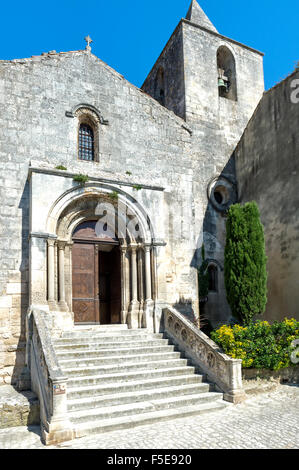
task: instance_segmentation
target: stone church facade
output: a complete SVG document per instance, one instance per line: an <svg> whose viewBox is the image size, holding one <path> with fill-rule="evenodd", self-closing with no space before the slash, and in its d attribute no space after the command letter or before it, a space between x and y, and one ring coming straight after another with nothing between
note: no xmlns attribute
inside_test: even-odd
<svg viewBox="0 0 299 470"><path fill-rule="evenodd" d="M141 88L135 87L93 54L89 45L85 50L61 53L53 51L29 58L0 62L0 158L1 162L0 253L0 383L18 383L24 372L28 339L27 311L32 306L47 313L54 332L72 329L74 324L127 324L129 328L145 328L154 332L160 332L163 306L168 305L192 319L199 316L197 269L201 262L202 243L214 277L205 313L214 326L231 318L225 294L224 279L225 214L229 206L239 200L238 186L240 177L242 201L255 199L257 194L251 185L251 147L257 142L253 135L260 124L252 120L242 140L242 136L258 105L264 99L263 54L220 34L206 16L197 3L193 0L185 19L181 20ZM263 163L259 162L258 178L263 179ZM294 261L294 273L298 272L298 262ZM82 181L78 175L87 175L88 180ZM261 188L258 203L264 201ZM274 267L269 279L278 274ZM277 222L273 215L271 231ZM99 293L99 282L106 287ZM290 214L295 228L295 213ZM281 221L288 227L288 219ZM295 306L292 302L281 306Z"/></svg>

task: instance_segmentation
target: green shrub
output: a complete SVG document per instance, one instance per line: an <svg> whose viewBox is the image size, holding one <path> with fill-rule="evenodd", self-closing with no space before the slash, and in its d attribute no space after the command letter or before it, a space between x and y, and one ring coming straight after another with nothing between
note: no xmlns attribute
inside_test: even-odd
<svg viewBox="0 0 299 470"><path fill-rule="evenodd" d="M135 185L133 185L133 190L134 190L138 191L142 189L142 186L137 184Z"/></svg>
<svg viewBox="0 0 299 470"><path fill-rule="evenodd" d="M109 197L113 200L118 200L119 195L118 194L116 191L113 191L113 192L109 194Z"/></svg>
<svg viewBox="0 0 299 470"><path fill-rule="evenodd" d="M66 171L67 169L65 166L61 165L55 167L56 169Z"/></svg>
<svg viewBox="0 0 299 470"><path fill-rule="evenodd" d="M73 178L74 181L79 183L81 184L85 184L89 179L87 175L79 174L77 176L76 174Z"/></svg>
<svg viewBox="0 0 299 470"><path fill-rule="evenodd" d="M264 232L260 219L259 209L255 201L242 206L238 204L231 206L228 212L224 270L227 299L234 317L244 324L249 324L255 315L264 313L267 301L267 280L265 247Z"/></svg>
<svg viewBox="0 0 299 470"><path fill-rule="evenodd" d="M272 325L265 321L258 321L246 327L238 325L230 326L224 325L217 330L211 333L211 337L224 351L229 356L236 359L243 359L243 368L251 368L277 370L295 365L291 360L291 355L294 350L292 343L295 339L299 339L299 322L294 319L286 319L282 322L276 322Z"/></svg>

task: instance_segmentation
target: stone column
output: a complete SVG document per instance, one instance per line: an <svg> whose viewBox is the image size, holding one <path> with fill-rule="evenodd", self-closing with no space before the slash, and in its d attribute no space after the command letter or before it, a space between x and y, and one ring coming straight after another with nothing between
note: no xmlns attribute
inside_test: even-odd
<svg viewBox="0 0 299 470"><path fill-rule="evenodd" d="M120 246L121 258L121 322L122 324L126 324L128 311L127 310L126 289L126 262L127 246L128 245L124 244Z"/></svg>
<svg viewBox="0 0 299 470"><path fill-rule="evenodd" d="M144 276L143 269L144 271L143 252L143 245L139 243L138 248L137 256L138 272L138 284L139 300L140 304L139 309L139 318L138 322L139 324L139 328L146 327L146 325L144 319Z"/></svg>
<svg viewBox="0 0 299 470"><path fill-rule="evenodd" d="M152 297L152 287L151 252L151 245L147 244L144 246L145 254L145 282L146 292L145 309L145 313L144 315L146 327L147 328L153 331L154 330L153 313L154 303Z"/></svg>
<svg viewBox="0 0 299 470"><path fill-rule="evenodd" d="M53 239L49 239L47 240L48 246L48 267L47 271L48 291L48 302L50 310L55 310L57 307L55 300L55 256L54 252L55 248L55 240Z"/></svg>
<svg viewBox="0 0 299 470"><path fill-rule="evenodd" d="M151 301L152 299L152 292L151 273L151 248L149 245L145 245L144 250L145 248L145 271L146 291L146 301Z"/></svg>
<svg viewBox="0 0 299 470"><path fill-rule="evenodd" d="M136 257L137 249L138 244L131 244L129 248L131 252L131 300L128 315L128 325L130 329L138 328L139 304L138 300L137 267L137 261Z"/></svg>
<svg viewBox="0 0 299 470"><path fill-rule="evenodd" d="M66 297L66 302L69 307L70 311L72 311L72 248L74 243L69 241L66 245L68 249L66 255L68 270L66 277L65 275L66 283L65 281Z"/></svg>
<svg viewBox="0 0 299 470"><path fill-rule="evenodd" d="M65 271L64 267L65 259L65 250L66 242L62 241L58 241L57 243L58 247L58 274L59 296L59 306L62 311L66 311L68 310L65 298Z"/></svg>

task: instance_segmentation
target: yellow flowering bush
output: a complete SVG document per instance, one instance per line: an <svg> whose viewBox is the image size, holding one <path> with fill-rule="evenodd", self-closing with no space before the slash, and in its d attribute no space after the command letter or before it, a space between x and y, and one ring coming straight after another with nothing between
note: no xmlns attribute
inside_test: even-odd
<svg viewBox="0 0 299 470"><path fill-rule="evenodd" d="M294 350L292 346L293 341L299 338L299 324L298 320L285 318L284 322L276 322L271 325L266 321L258 321L245 327L237 324L233 326L224 325L211 333L211 337L224 351L229 356L236 359L243 359L243 368L264 368L273 370L277 370L295 365L291 360L291 355Z"/></svg>

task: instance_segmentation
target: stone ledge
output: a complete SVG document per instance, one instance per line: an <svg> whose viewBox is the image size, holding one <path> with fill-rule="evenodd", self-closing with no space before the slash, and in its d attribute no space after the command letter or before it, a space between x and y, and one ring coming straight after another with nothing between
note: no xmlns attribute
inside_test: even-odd
<svg viewBox="0 0 299 470"><path fill-rule="evenodd" d="M25 426L39 424L40 422L40 412L38 397L31 391L17 392L14 387L8 385L0 386L0 429L19 426Z"/></svg>
<svg viewBox="0 0 299 470"><path fill-rule="evenodd" d="M280 383L286 383L299 384L299 366L294 366L274 371L266 369L242 369L242 376L243 380L247 381L260 379L265 380L269 380L276 381Z"/></svg>

